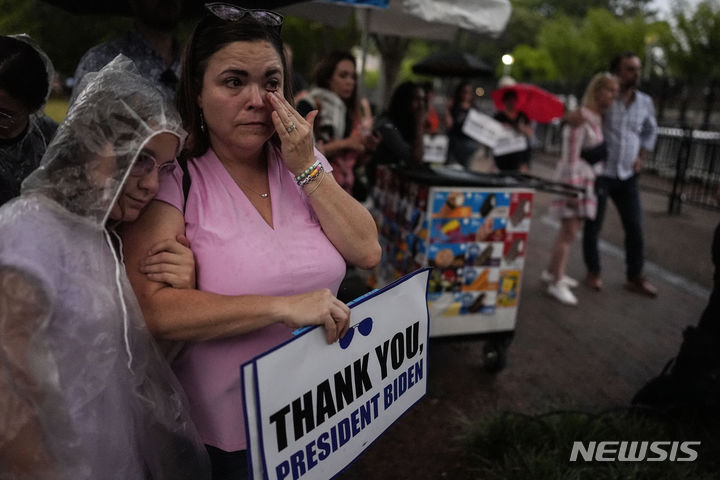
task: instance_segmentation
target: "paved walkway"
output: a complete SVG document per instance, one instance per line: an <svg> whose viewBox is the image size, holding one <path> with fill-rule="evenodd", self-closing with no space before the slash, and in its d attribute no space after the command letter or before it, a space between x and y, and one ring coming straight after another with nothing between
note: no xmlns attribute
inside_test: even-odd
<svg viewBox="0 0 720 480"><path fill-rule="evenodd" d="M535 202L514 341L509 348L507 368L495 375L486 374L482 367L482 340L457 338L450 341L432 341L430 347L428 395L403 417L340 478L415 478L473 478L465 470L465 462L455 437L462 431L465 422L506 410L531 414L557 409L581 409L595 411L628 405L632 396L648 379L657 374L680 347L682 328L696 323L706 303L711 286L712 271L710 244L715 226L720 222L720 213L685 207L681 215L667 216L667 199L656 194L642 194L646 243L647 274L660 291L657 299L649 299L624 290L624 255L622 230L614 206L609 207L601 238L605 289L598 293L583 287L577 289L579 307L564 306L547 296L538 275L546 266L550 249L557 231L557 222L545 215L552 195L537 193ZM568 275L582 279L585 273L578 239L573 247L568 266ZM531 174L551 178L554 158L537 154Z"/></svg>

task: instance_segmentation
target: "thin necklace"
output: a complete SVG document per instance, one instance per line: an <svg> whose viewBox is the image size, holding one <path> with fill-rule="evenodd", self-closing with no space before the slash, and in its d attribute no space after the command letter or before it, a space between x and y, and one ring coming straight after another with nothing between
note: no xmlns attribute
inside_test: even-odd
<svg viewBox="0 0 720 480"><path fill-rule="evenodd" d="M249 186L247 185L239 179L239 175L235 174L234 176L231 172L231 176L236 182L239 186L244 187L248 189L257 195L261 198L265 199L269 197L270 196L270 192L265 193L261 193L255 190ZM230 169L226 166L225 167L230 173ZM268 188L269 186L269 177L268 179ZM221 159L221 163L225 164L223 163Z"/></svg>
<svg viewBox="0 0 720 480"><path fill-rule="evenodd" d="M238 179L237 178L237 182L242 186L250 190L257 195L262 198L268 198L270 194L269 192L267 193L262 193L258 192L244 183Z"/></svg>

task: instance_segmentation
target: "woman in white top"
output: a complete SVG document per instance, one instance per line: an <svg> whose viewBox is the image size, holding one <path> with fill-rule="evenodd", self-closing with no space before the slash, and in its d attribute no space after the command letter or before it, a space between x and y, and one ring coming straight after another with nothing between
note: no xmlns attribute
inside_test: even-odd
<svg viewBox="0 0 720 480"><path fill-rule="evenodd" d="M579 113L584 121L577 125L566 125L563 130L563 140L561 157L556 169L555 176L558 181L584 188L584 193L578 197L563 197L553 201L552 210L561 220L561 227L555 241L547 270L542 272L542 279L548 283L547 293L564 304L577 305L577 299L569 288L577 286L577 281L565 275L565 270L569 248L584 220L595 218L597 202L594 190L595 170L598 165L602 165L602 154L597 152L603 151L602 114L612 103L618 94L619 86L616 77L608 73L599 73L594 76L586 89Z"/></svg>

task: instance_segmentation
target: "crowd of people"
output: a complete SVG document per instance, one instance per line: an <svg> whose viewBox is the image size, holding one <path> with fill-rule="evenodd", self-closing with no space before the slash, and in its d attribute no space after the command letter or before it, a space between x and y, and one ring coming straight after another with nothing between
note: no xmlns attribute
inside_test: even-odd
<svg viewBox="0 0 720 480"><path fill-rule="evenodd" d="M246 479L247 451L238 366L290 338L294 328L321 324L331 344L348 331L349 309L336 295L348 267L373 268L381 259L375 222L362 202L374 183L376 166L390 161L408 166L423 164L423 136L447 128L451 160L467 167L479 145L461 130L476 95L468 82L460 85L442 117L427 99L434 93L429 85L407 81L395 87L387 108L374 118L367 100L359 96L355 58L348 52L331 52L322 59L301 99L295 102L288 53L280 37L284 17L274 12L211 2L182 49L171 33L179 17L179 5L159 15L133 0L137 28L125 37L90 49L77 66L77 82L66 118L59 127L42 113L53 71L51 62L28 37L0 36L0 215L0 411L0 468L10 478L185 478ZM649 296L658 293L643 275L642 231L636 175L656 136L651 99L637 90L639 58L626 53L590 82L579 113L567 115L557 179L584 188L583 197L558 201L554 207L563 222L544 278L550 295L567 304L578 303L571 290L578 282L564 275L568 249L583 223L588 286L601 290L597 239L608 197L617 204L627 236L628 287ZM508 94L499 120L529 137L529 122ZM523 170L529 150L512 158L496 159L502 170Z"/></svg>

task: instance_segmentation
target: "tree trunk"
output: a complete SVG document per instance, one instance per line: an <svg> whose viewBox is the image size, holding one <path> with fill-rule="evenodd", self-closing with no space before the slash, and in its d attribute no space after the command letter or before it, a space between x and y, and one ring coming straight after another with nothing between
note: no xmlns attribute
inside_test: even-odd
<svg viewBox="0 0 720 480"><path fill-rule="evenodd" d="M409 45L409 39L402 38L394 36L380 35L374 35L375 41L381 54L382 61L381 96L381 104L378 111L382 111L387 105L397 78L403 60Z"/></svg>

